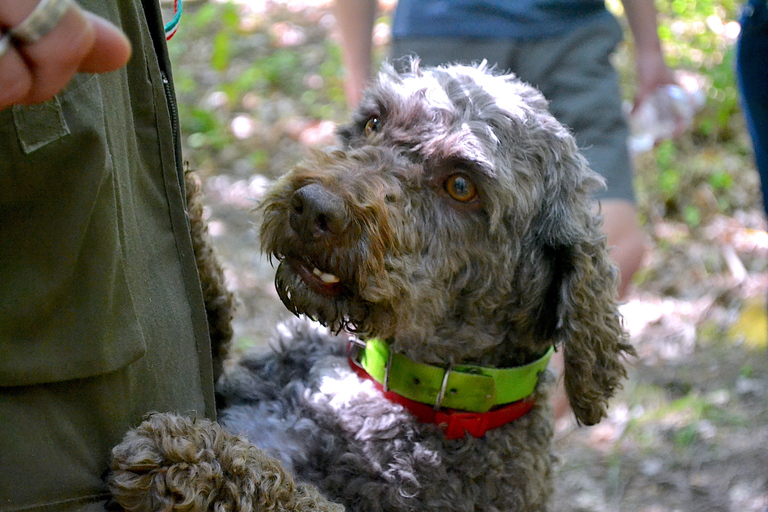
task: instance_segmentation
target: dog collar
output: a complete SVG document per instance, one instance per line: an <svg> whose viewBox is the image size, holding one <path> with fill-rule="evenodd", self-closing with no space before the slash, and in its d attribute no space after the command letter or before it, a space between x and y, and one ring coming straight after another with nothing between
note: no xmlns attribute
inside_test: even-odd
<svg viewBox="0 0 768 512"><path fill-rule="evenodd" d="M364 343L354 339L349 346L349 357L351 366L361 377L373 380L389 399L404 406L423 422L438 424L450 439L463 437L465 430L476 437L482 437L486 430L508 423L524 415L532 408L534 402L530 397L535 389L539 375L546 367L555 348L551 346L542 358L526 365L510 368L497 368L463 365L444 368L417 362L391 350L387 343L378 339L371 339Z"/></svg>

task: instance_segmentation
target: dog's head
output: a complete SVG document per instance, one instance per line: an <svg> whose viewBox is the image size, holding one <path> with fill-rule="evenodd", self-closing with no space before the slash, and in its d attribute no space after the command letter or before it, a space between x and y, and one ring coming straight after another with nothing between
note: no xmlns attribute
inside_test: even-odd
<svg viewBox="0 0 768 512"><path fill-rule="evenodd" d="M386 65L355 111L352 123L339 130L343 149L329 154L318 154L283 177L264 200L261 239L265 250L281 261L276 284L286 306L338 329L344 327L391 340L399 350L423 362L512 366L531 361L553 344L564 349L566 388L577 419L591 425L604 416L606 403L624 375L620 354L628 350L615 301L617 272L609 259L598 216L594 213L589 194L603 183L600 177L589 170L570 133L548 113L546 102L540 92L512 77L492 74L484 65L420 69L415 60L404 73Z"/></svg>

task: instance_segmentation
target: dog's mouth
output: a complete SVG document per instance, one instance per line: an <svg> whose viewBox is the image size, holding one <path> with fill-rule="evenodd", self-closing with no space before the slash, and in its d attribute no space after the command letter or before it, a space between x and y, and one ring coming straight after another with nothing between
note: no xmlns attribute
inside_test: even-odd
<svg viewBox="0 0 768 512"><path fill-rule="evenodd" d="M295 315L305 315L321 323L333 331L360 325L368 315L368 304L356 297L353 289L344 278L344 274L337 271L332 272L302 256L287 256L282 258L275 277L276 290L283 304Z"/></svg>
<svg viewBox="0 0 768 512"><path fill-rule="evenodd" d="M293 272L300 277L303 282L312 290L321 295L332 298L351 293L348 288L344 285L339 277L335 274L322 270L317 266L310 262L297 258L286 258L284 262L288 265Z"/></svg>

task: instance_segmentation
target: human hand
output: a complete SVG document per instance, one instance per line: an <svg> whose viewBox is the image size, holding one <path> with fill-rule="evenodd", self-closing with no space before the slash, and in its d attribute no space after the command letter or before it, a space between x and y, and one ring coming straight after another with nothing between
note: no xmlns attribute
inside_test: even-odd
<svg viewBox="0 0 768 512"><path fill-rule="evenodd" d="M131 51L130 44L126 36L110 22L83 9L69 0L0 0L0 34L4 35L0 41L0 110L14 104L34 104L50 99L63 88L77 72L98 73L111 71L122 67L128 61ZM56 16L51 17L50 31L45 27L38 31L42 33L25 41L26 37L15 36L15 31L30 26L28 22L31 13L37 20L39 14L47 14L58 5L64 14L57 21Z"/></svg>
<svg viewBox="0 0 768 512"><path fill-rule="evenodd" d="M667 85L679 85L674 73L665 63L661 52L638 52L636 56L636 67L638 86L638 90L635 98L632 112L634 113L638 108L647 98L661 87ZM673 138L682 134L689 125L690 119L679 114L676 121L674 131L672 135Z"/></svg>
<svg viewBox="0 0 768 512"><path fill-rule="evenodd" d="M634 104L635 109L641 103L660 86L672 84L678 85L673 72L665 63L661 52L639 52L636 56L636 68L638 88Z"/></svg>

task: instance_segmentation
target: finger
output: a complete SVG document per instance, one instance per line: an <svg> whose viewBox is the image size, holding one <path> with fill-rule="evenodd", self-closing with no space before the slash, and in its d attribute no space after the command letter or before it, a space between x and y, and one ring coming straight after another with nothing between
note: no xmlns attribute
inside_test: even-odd
<svg viewBox="0 0 768 512"><path fill-rule="evenodd" d="M81 9L73 3L58 24L47 34L33 44L16 44L15 53L23 57L22 65L26 66L26 70L21 67L17 58L15 64L7 64L6 59L0 59L0 65L7 66L10 71L1 73L4 92L0 95L2 108L12 103L31 104L49 100L63 88L77 72L107 72L121 67L128 61L131 51L130 44L126 36L116 27L105 19Z"/></svg>
<svg viewBox="0 0 768 512"><path fill-rule="evenodd" d="M27 67L26 63L12 44L0 58L0 111L23 100L27 95L32 86L32 75Z"/></svg>
<svg viewBox="0 0 768 512"><path fill-rule="evenodd" d="M90 19L94 32L94 41L90 51L80 64L79 71L89 73L99 73L112 71L118 69L127 63L131 54L131 45L125 34L110 22L92 13L86 11L85 15Z"/></svg>
<svg viewBox="0 0 768 512"><path fill-rule="evenodd" d="M7 34L8 30L22 21L34 8L34 1L30 2L19 0L13 3L0 1L0 34L5 34L5 50L0 57L0 110L20 101L25 98L32 85L32 77L25 62L16 49L13 41Z"/></svg>
<svg viewBox="0 0 768 512"><path fill-rule="evenodd" d="M74 3L61 20L49 33L33 44L17 44L16 49L22 54L32 74L32 86L22 103L29 104L45 101L51 98L67 84L78 70L80 64L91 51L95 40L95 32L92 20Z"/></svg>
<svg viewBox="0 0 768 512"><path fill-rule="evenodd" d="M7 1L5 2L0 2L0 27L3 31L7 31L13 27L19 25L34 9L38 2L38 0L14 0L14 2Z"/></svg>

